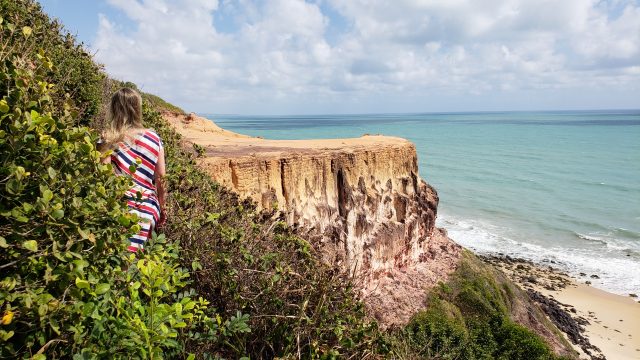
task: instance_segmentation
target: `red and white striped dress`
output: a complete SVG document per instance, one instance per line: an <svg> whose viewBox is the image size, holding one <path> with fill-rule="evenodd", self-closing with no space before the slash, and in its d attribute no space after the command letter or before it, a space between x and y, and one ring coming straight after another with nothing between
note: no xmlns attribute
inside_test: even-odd
<svg viewBox="0 0 640 360"><path fill-rule="evenodd" d="M134 186L126 192L127 199L130 213L136 214L141 219L139 223L141 230L130 238L129 250L135 252L143 249L144 244L150 236L152 231L159 220L161 211L154 180L154 176L162 143L161 139L153 129L146 129L135 137L133 142L121 142L111 156L111 162L117 175L131 176ZM134 172L129 168L133 165L137 165Z"/></svg>

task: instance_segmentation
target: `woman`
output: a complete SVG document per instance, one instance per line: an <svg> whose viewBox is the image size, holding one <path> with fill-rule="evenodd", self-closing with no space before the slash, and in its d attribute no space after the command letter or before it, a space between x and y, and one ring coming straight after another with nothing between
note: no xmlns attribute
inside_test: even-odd
<svg viewBox="0 0 640 360"><path fill-rule="evenodd" d="M163 211L166 198L166 190L163 183L163 178L166 172L163 145L161 139L154 130L144 128L141 119L141 98L137 91L129 88L122 88L112 96L110 104L107 128L103 135L102 151L113 150L112 154L104 159L103 163L111 163L117 175L131 176L134 185L126 193L130 213L136 214L141 219L139 223L141 230L130 238L129 250L135 252L143 249L143 245L151 235L151 231L157 226L163 224L165 220Z"/></svg>

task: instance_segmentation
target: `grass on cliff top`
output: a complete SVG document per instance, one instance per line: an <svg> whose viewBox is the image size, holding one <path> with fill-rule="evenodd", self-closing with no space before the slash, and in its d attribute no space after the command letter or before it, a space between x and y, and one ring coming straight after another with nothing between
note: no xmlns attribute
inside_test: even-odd
<svg viewBox="0 0 640 360"><path fill-rule="evenodd" d="M179 107L166 101L159 96L142 91L135 83L128 81L120 81L112 79L108 79L105 86L106 88L106 97L110 96L114 92L120 88L126 87L134 89L140 93L143 101L147 104L149 108L154 109L158 111L167 111L184 115L185 111Z"/></svg>
<svg viewBox="0 0 640 360"><path fill-rule="evenodd" d="M149 93L141 92L141 95L144 101L150 105L153 108L159 111L165 110L168 111L180 114L184 114L185 112L183 109L168 102L158 96Z"/></svg>
<svg viewBox="0 0 640 360"><path fill-rule="evenodd" d="M526 294L494 269L480 261L475 255L465 250L459 266L446 283L442 283L430 293L426 309L415 315L407 326L392 341L394 350L400 358L468 359L511 359L515 360L575 358L569 344L546 318L532 307L529 311L530 316L556 336L568 351L566 357L558 357L540 336L515 321L513 314L518 306L533 306Z"/></svg>

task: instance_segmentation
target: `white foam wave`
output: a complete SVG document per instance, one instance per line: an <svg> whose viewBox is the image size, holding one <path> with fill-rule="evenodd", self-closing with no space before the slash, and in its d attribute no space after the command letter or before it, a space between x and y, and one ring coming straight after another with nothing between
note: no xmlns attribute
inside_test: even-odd
<svg viewBox="0 0 640 360"><path fill-rule="evenodd" d="M576 231L575 235L579 238L589 241L593 241L605 245L607 244L607 241L601 237L589 235L578 233Z"/></svg>
<svg viewBox="0 0 640 360"><path fill-rule="evenodd" d="M638 253L635 244L609 237L603 234L576 234L579 238L593 242L598 246L581 248L564 246L560 244L549 245L540 243L535 243L535 239L522 239L507 235L511 233L510 229L504 228L487 221L456 218L443 213L439 217L436 225L445 228L453 240L466 247L483 254L503 254L526 259L541 264L550 264L580 279L580 273L591 275L598 275L599 279L585 278L595 286L605 290L623 295L640 292L640 262L637 256L630 255Z"/></svg>
<svg viewBox="0 0 640 360"><path fill-rule="evenodd" d="M606 249L612 250L627 251L640 251L640 244L636 241L630 241L625 239L621 239L615 236L618 230L614 230L613 232L601 233L603 232L598 232L586 234L575 232L574 233L578 238L603 245L605 245Z"/></svg>

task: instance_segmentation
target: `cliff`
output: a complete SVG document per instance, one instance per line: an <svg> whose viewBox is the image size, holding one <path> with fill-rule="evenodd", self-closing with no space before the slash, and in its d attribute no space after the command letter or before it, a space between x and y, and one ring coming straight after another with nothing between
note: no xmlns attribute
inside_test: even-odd
<svg viewBox="0 0 640 360"><path fill-rule="evenodd" d="M303 140L266 140L233 133L220 128L209 120L192 115L187 117L165 114L165 118L180 132L185 140L205 147L205 155L199 159L200 164L213 179L243 196L251 198L262 208L269 209L276 207L283 212L288 223L298 228L321 252L328 263L340 266L350 272L374 315L385 325L404 324L419 309L423 307L427 289L446 278L456 267L460 248L435 227L438 199L436 191L419 177L415 146L410 142L401 138L381 136L367 136L351 139Z"/></svg>

